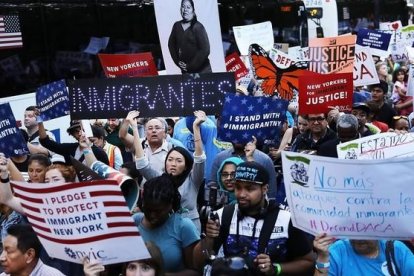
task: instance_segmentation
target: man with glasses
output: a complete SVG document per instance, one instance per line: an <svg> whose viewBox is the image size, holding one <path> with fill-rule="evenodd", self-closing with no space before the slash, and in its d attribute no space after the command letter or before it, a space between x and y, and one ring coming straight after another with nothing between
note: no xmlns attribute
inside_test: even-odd
<svg viewBox="0 0 414 276"><path fill-rule="evenodd" d="M379 104L380 108L374 119L385 123L391 128L393 123L392 119L396 114L395 110L389 105L385 102L385 95L387 94L388 90L388 84L384 81L380 81L380 83L374 84L370 86L370 89L373 101Z"/></svg>
<svg viewBox="0 0 414 276"><path fill-rule="evenodd" d="M152 118L146 122L144 127L145 131L145 139L143 142L143 147L145 155L148 159L150 164L151 164L151 168L161 173L164 172L165 159L169 150L175 146L172 142L166 140L167 136L168 126L165 120L161 118ZM133 148L134 137L127 132L129 125L127 120L123 120L119 133L119 136L124 143L126 148L131 149Z"/></svg>
<svg viewBox="0 0 414 276"><path fill-rule="evenodd" d="M328 127L328 123L326 119L326 114L322 113L314 113L303 117L308 120L309 124L309 129L304 133L298 135L292 145L292 151L299 152L307 151L309 153L316 153L320 145L330 140L337 138L336 133Z"/></svg>

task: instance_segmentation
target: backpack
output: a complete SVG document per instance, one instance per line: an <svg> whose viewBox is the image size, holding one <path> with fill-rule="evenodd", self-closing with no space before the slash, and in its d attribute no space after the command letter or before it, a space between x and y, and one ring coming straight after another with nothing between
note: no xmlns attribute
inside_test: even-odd
<svg viewBox="0 0 414 276"><path fill-rule="evenodd" d="M264 220L262 228L260 232L257 252L260 254L265 253L271 235L280 209L278 205L274 200L270 200L268 206L265 211L262 215ZM218 238L215 242L214 247L215 252L219 252L218 251L222 244L225 257L227 254L227 248L226 243L229 233L230 226L231 222L235 209L235 204L231 204L224 206L223 210L220 229L220 233Z"/></svg>
<svg viewBox="0 0 414 276"><path fill-rule="evenodd" d="M390 275L391 276L401 276L401 274L396 262L395 258L394 249L394 241L392 240L388 240L386 243L386 247L385 252L387 264L387 269ZM395 267L395 271L394 273L394 269Z"/></svg>

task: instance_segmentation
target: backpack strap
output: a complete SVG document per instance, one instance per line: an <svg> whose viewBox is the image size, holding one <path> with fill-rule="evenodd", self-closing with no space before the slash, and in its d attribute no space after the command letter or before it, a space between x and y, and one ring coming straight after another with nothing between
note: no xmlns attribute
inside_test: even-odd
<svg viewBox="0 0 414 276"><path fill-rule="evenodd" d="M220 248L222 244L223 246L225 256L227 252L226 246L226 242L229 234L229 231L232 219L235 209L235 204L232 204L224 206L222 216L220 223L220 232L218 237L219 238L215 240L214 249L214 250L217 255L217 253Z"/></svg>
<svg viewBox="0 0 414 276"><path fill-rule="evenodd" d="M280 209L279 208L277 204L272 200L273 201L269 201L269 205L265 215L263 225L260 234L258 244L258 254L262 254L263 253L268 254L267 250L266 249L275 225L278 215Z"/></svg>
<svg viewBox="0 0 414 276"><path fill-rule="evenodd" d="M394 247L394 241L392 240L388 240L386 243L386 247L385 252L387 264L387 269L390 275L391 276L400 276L401 274L396 262L395 258ZM395 271L394 273L394 269L395 267Z"/></svg>

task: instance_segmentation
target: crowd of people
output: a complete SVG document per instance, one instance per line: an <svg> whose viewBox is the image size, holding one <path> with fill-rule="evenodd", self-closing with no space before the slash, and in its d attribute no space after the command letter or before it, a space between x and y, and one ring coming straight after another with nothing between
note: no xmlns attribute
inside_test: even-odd
<svg viewBox="0 0 414 276"><path fill-rule="evenodd" d="M395 132L402 134L414 131L413 98L407 94L407 66L395 64L391 69L388 63L378 62L377 71L380 82L371 86L355 88L352 111L344 114L333 108L330 112L298 115L291 105L287 111L293 123L286 122L280 137L274 137L263 145L258 145L255 137L247 144L218 142L216 119L199 110L194 111L194 115L174 120L170 118L140 118L140 111L130 111L125 119L110 118L104 123L97 121L91 122L92 136L88 137L80 121L71 121L66 131L76 140L71 143L57 143L52 133L46 130L39 117L39 111L33 105L27 108L24 115L24 126L21 130L31 153L7 158L0 153L0 207L1 217L0 226L3 248L0 260L4 275L120 275L241 275L414 275L414 257L410 241L362 240L336 239L323 233L315 237L294 227L286 200L281 163L281 151L292 151L338 158L336 146L341 143L383 132ZM33 183L72 183L80 180L74 167L74 159L90 168L103 177L108 177L114 171L124 176L135 189L126 189L125 194L132 217L151 255L151 259L134 261L116 266L104 266L85 257L83 266L56 259L46 253L28 222L20 198L14 195L9 181L25 181ZM197 24L191 16L193 8L192 1L183 1L188 4L183 9L183 21L177 23L177 28L187 24ZM190 71L190 61L185 66L178 62L183 71Z"/></svg>

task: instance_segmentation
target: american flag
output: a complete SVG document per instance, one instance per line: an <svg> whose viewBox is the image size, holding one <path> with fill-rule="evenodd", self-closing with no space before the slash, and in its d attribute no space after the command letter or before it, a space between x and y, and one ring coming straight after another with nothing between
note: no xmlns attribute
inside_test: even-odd
<svg viewBox="0 0 414 276"><path fill-rule="evenodd" d="M20 29L19 18L17 15L5 16L0 15L0 49L3 48L19 48L23 46L22 37Z"/></svg>

